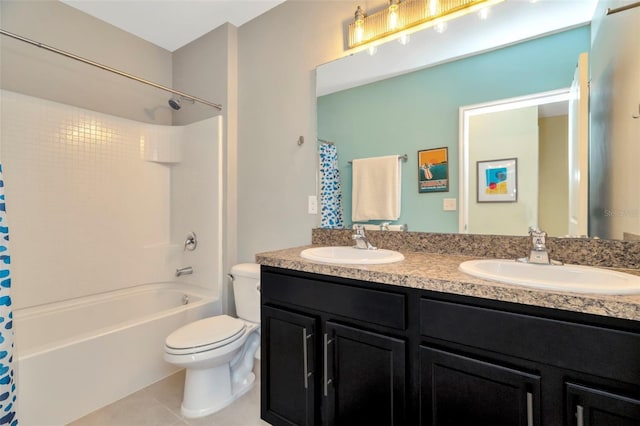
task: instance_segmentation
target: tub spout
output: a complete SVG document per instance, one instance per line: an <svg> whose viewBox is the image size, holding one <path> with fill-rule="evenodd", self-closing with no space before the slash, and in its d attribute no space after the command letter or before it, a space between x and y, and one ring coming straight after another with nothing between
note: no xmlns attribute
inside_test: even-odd
<svg viewBox="0 0 640 426"><path fill-rule="evenodd" d="M193 268L190 266L187 267L176 269L175 277L179 277L183 275L189 275L193 273Z"/></svg>

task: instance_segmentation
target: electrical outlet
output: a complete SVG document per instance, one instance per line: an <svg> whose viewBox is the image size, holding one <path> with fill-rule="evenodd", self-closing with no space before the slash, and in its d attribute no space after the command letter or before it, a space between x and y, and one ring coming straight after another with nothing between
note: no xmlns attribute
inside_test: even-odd
<svg viewBox="0 0 640 426"><path fill-rule="evenodd" d="M454 198L446 198L444 199L443 200L443 210L446 211L456 211L457 208L456 201L458 201Z"/></svg>
<svg viewBox="0 0 640 426"><path fill-rule="evenodd" d="M309 196L308 197L308 214L317 214L318 207L317 198L315 195L311 195Z"/></svg>

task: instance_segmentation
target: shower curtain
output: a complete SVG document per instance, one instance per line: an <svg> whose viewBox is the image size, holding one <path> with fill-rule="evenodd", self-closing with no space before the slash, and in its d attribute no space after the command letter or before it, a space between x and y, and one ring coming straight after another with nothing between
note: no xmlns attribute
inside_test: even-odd
<svg viewBox="0 0 640 426"><path fill-rule="evenodd" d="M15 407L17 391L15 381L13 366L13 343L12 312L10 292L11 283L10 272L10 258L8 249L9 233L6 218L4 187L4 181L2 175L2 167L0 163L0 424L17 425L18 421Z"/></svg>
<svg viewBox="0 0 640 426"><path fill-rule="evenodd" d="M321 216L321 228L343 228L342 199L336 146L328 143L322 143L319 148L320 162L320 194Z"/></svg>

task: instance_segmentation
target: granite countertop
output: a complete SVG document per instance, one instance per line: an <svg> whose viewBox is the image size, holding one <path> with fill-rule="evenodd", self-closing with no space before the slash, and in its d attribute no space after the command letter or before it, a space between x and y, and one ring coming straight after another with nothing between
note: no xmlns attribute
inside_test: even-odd
<svg viewBox="0 0 640 426"><path fill-rule="evenodd" d="M406 259L397 263L377 265L349 265L327 264L314 262L301 258L299 252L314 245L306 246L256 254L256 262L262 265L326 275L441 292L564 310L631 320L640 321L640 295L603 295L561 292L510 285L476 278L458 271L458 265L464 261L479 258L467 256L436 254L424 252L401 251Z"/></svg>

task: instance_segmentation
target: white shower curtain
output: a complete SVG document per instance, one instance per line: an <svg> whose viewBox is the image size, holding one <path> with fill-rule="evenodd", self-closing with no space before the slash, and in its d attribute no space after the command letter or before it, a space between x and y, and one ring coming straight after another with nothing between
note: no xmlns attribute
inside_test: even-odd
<svg viewBox="0 0 640 426"><path fill-rule="evenodd" d="M343 228L342 198L338 166L337 149L334 145L326 143L322 143L319 148L320 162L320 194L321 216L321 227L334 229L339 228Z"/></svg>
<svg viewBox="0 0 640 426"><path fill-rule="evenodd" d="M6 217L4 186L4 181L2 175L2 167L0 164L0 424L13 426L18 424L15 405L17 392L13 367L13 335L12 306L10 294L11 283L10 270L10 259L8 247L9 239L9 232Z"/></svg>

